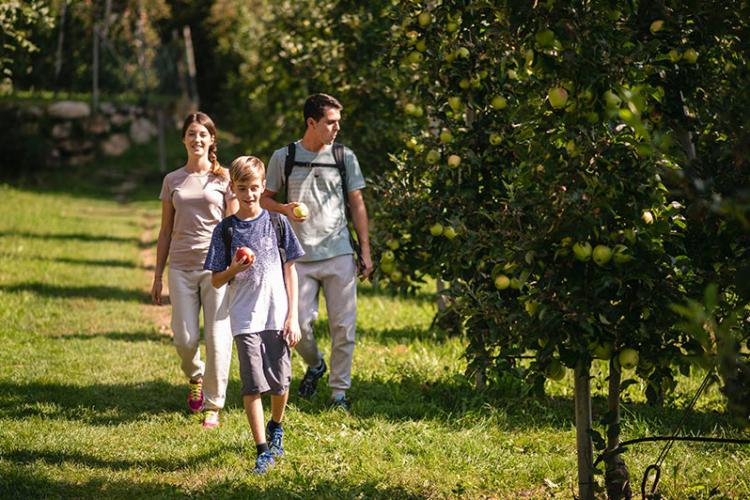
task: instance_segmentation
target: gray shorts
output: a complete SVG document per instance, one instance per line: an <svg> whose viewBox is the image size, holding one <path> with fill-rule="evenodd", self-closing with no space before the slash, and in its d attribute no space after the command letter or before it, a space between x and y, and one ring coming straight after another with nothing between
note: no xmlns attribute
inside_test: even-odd
<svg viewBox="0 0 750 500"><path fill-rule="evenodd" d="M269 392L276 395L282 395L288 391L291 380L291 369L290 350L280 330L268 330L258 333L235 335L235 340L239 362L240 377L242 386L241 395L251 395Z"/></svg>

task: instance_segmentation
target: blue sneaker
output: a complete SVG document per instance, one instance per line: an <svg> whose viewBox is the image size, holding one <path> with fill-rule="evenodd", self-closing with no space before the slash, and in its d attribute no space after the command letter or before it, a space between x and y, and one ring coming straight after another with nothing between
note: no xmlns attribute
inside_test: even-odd
<svg viewBox="0 0 750 500"><path fill-rule="evenodd" d="M275 458L279 458L284 455L283 442L283 428L279 426L272 430L269 429L270 421L266 429L266 437L268 444L269 450Z"/></svg>
<svg viewBox="0 0 750 500"><path fill-rule="evenodd" d="M253 473L260 475L266 474L274 465L275 463L273 455L270 451L265 451L256 457L256 464Z"/></svg>
<svg viewBox="0 0 750 500"><path fill-rule="evenodd" d="M327 370L327 366L324 360L323 359L318 367L308 367L299 387L298 392L299 396L306 399L311 398L316 392L319 379L322 378Z"/></svg>
<svg viewBox="0 0 750 500"><path fill-rule="evenodd" d="M340 410L349 413L351 410L351 404L344 395L340 395L342 396L336 397L331 399L330 404L331 408L335 410Z"/></svg>

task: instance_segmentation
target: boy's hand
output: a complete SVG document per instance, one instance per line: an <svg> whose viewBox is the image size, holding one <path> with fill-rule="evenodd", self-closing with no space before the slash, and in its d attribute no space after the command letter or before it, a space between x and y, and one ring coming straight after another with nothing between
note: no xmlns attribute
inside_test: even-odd
<svg viewBox="0 0 750 500"><path fill-rule="evenodd" d="M253 264L255 260L255 254L248 255L238 250L234 255L228 269L233 276L250 268Z"/></svg>
<svg viewBox="0 0 750 500"><path fill-rule="evenodd" d="M290 319L287 319L285 323L284 329L283 333L284 339L290 348L294 347L298 343L301 338L301 333L298 321Z"/></svg>

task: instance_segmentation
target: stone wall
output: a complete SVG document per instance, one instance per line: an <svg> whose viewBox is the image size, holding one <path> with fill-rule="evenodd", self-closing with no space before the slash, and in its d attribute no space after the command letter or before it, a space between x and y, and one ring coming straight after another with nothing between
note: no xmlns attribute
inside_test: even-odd
<svg viewBox="0 0 750 500"><path fill-rule="evenodd" d="M145 144L156 138L158 133L156 110L130 104L102 102L98 115L93 114L89 103L77 101L60 101L42 104L19 101L0 102L0 118L10 132L10 140L0 147L0 157L2 161L2 170L6 172L15 168L57 168L68 165L79 165L91 162L101 155L110 156L120 156L134 144ZM173 122L167 119L166 134L172 133Z"/></svg>

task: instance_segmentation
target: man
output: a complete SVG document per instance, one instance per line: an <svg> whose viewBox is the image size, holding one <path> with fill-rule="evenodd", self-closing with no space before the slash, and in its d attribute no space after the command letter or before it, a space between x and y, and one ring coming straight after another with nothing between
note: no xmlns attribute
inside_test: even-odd
<svg viewBox="0 0 750 500"><path fill-rule="evenodd" d="M308 97L304 105L305 132L301 140L274 152L268 164L267 185L261 200L262 207L288 216L306 254L296 262L299 282L299 319L302 337L296 348L309 366L299 388L299 396L310 399L316 392L318 381L328 369L313 335L313 325L318 313L318 293L322 286L326 302L331 340L329 383L333 405L348 411L350 405L345 393L350 387L356 323L356 277L369 278L373 268L370 252L367 213L361 191L366 185L355 154L348 148L337 149L333 144L340 127L342 106L337 99L325 94L315 94ZM346 201L361 250L361 260L355 263L353 245L347 222ZM279 203L273 197L286 186L287 203ZM336 157L345 167L345 187L337 165ZM286 169L287 156L290 152L294 155L289 157L291 170Z"/></svg>

